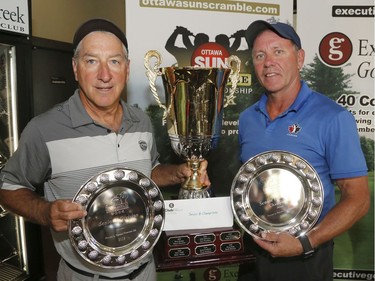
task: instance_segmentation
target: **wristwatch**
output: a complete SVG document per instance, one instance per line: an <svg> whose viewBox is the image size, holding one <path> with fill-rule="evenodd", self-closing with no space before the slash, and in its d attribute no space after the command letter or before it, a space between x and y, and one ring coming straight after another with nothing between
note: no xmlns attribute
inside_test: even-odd
<svg viewBox="0 0 375 281"><path fill-rule="evenodd" d="M298 238L303 248L303 256L307 258L308 257L312 256L314 254L315 250L311 245L307 235L302 235L298 237Z"/></svg>

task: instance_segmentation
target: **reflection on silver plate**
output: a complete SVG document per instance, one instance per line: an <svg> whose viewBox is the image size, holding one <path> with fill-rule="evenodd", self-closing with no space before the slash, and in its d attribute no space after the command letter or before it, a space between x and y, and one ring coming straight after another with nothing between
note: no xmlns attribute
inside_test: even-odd
<svg viewBox="0 0 375 281"><path fill-rule="evenodd" d="M87 212L87 217L70 221L69 234L72 245L76 250L86 261L103 268L118 268L137 264L152 251L161 234L164 224L165 215L164 202L161 192L155 183L145 175L135 170L123 168L117 168L102 172L88 180L79 190L72 201L80 204Z"/></svg>
<svg viewBox="0 0 375 281"><path fill-rule="evenodd" d="M255 156L242 165L233 181L231 189L231 205L236 220L240 227L254 237L261 237L261 233L267 231L280 232L285 231L296 237L300 236L308 232L314 225L318 219L322 209L324 197L322 184L318 175L312 166L304 159L290 152L274 150L262 153Z"/></svg>

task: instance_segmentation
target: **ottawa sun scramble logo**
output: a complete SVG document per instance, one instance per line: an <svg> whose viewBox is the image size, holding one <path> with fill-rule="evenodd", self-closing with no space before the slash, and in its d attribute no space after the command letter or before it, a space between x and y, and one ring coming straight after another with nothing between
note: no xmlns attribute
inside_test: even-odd
<svg viewBox="0 0 375 281"><path fill-rule="evenodd" d="M210 43L205 43L199 46L193 53L191 59L191 65L201 67L210 67L214 68L227 67L227 60L230 55L228 51L221 45L217 43L213 42L208 42Z"/></svg>

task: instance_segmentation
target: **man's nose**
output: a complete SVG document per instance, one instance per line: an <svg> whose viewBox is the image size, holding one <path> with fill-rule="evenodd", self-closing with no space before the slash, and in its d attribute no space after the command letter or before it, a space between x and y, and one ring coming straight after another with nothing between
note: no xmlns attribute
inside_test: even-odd
<svg viewBox="0 0 375 281"><path fill-rule="evenodd" d="M100 66L98 74L98 79L104 81L104 82L108 82L111 78L111 73L110 69L108 65L104 63L103 62Z"/></svg>

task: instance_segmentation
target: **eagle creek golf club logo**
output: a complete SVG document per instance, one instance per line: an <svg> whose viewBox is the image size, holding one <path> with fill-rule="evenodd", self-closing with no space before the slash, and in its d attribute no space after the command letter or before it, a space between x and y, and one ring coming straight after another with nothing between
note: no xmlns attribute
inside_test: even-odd
<svg viewBox="0 0 375 281"><path fill-rule="evenodd" d="M16 33L25 34L29 34L29 29L28 6L27 1L11 0L13 1L0 1L0 30L3 30Z"/></svg>
<svg viewBox="0 0 375 281"><path fill-rule="evenodd" d="M114 196L109 204L105 206L106 211L107 213L112 215L121 214L125 212L129 207L128 198L128 194L125 192L121 192L121 193Z"/></svg>
<svg viewBox="0 0 375 281"><path fill-rule="evenodd" d="M353 50L353 46L351 41L348 36L342 33L338 32L333 32L326 35L321 41L319 47L319 54L322 61L328 65L332 67L339 67L346 63L350 58L352 54Z"/></svg>
<svg viewBox="0 0 375 281"><path fill-rule="evenodd" d="M140 147L142 151L146 151L147 147L147 143L145 141L141 140L138 142Z"/></svg>

